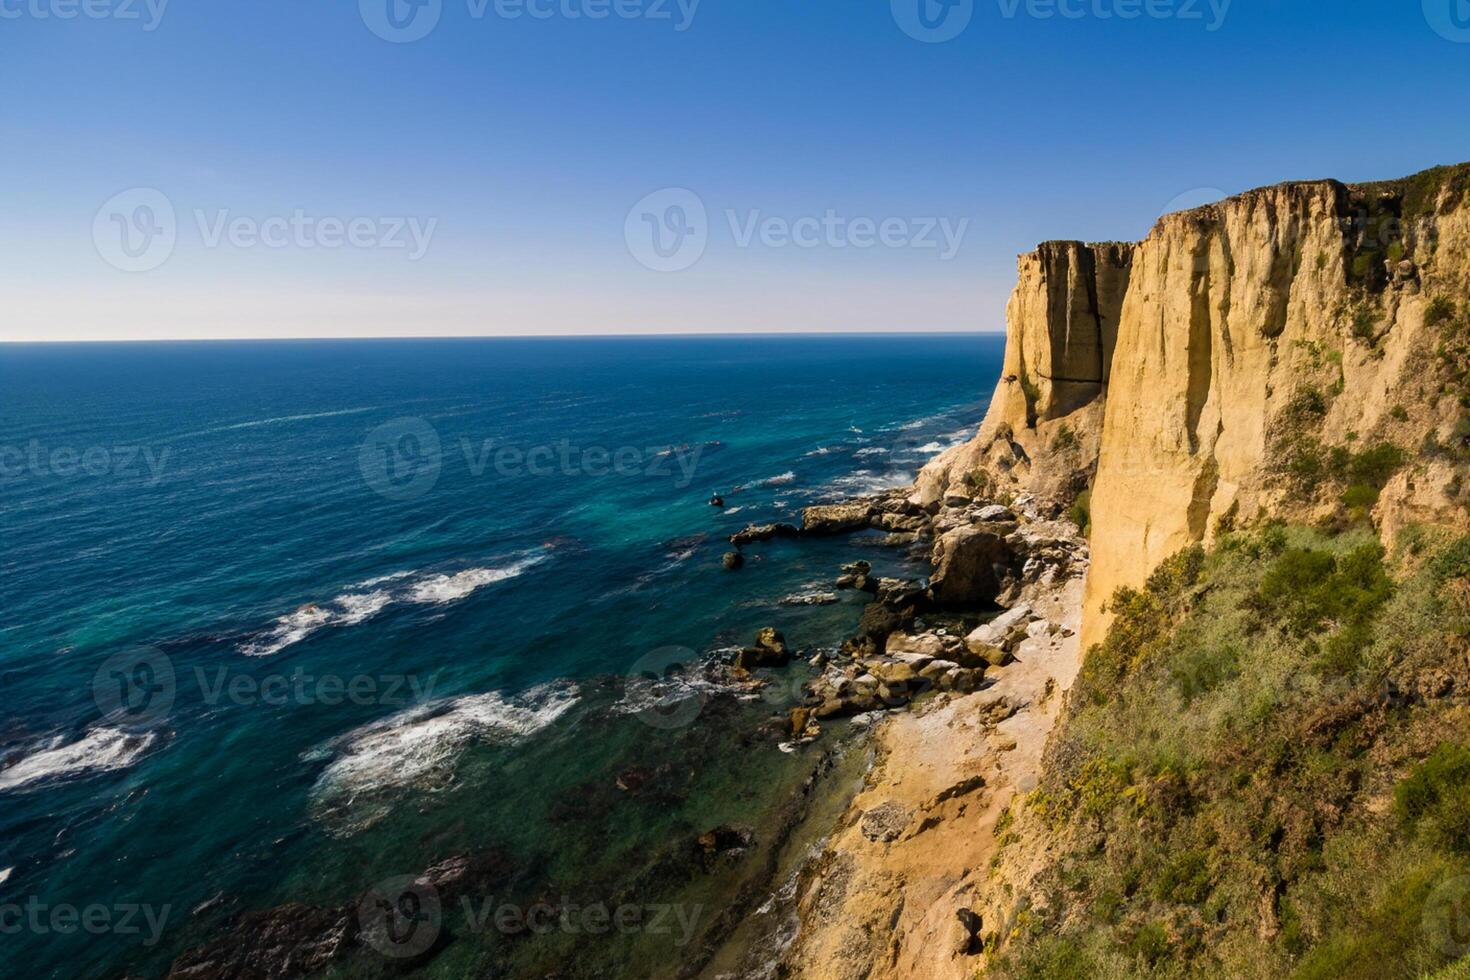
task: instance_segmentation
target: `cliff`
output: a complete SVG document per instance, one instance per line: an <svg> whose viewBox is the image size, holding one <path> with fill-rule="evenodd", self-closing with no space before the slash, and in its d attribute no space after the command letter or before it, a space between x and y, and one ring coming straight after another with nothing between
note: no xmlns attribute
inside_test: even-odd
<svg viewBox="0 0 1470 980"><path fill-rule="evenodd" d="M1006 366L977 438L933 461L920 475L915 494L924 505L953 493L1031 492L1059 510L1089 496L1093 563L1087 581L1084 644L1101 640L1109 620L1105 603L1119 586L1138 586L1162 559L1190 543L1210 541L1218 527L1264 515L1329 522L1355 507L1367 511L1386 540L1410 522L1462 526L1469 520L1455 462L1421 447L1458 445L1467 438L1463 348L1446 347L1445 327L1470 295L1470 164L1433 170L1399 181L1353 185L1328 180L1279 184L1162 218L1139 244L1048 243L1019 258L1017 286L1008 304Z"/></svg>

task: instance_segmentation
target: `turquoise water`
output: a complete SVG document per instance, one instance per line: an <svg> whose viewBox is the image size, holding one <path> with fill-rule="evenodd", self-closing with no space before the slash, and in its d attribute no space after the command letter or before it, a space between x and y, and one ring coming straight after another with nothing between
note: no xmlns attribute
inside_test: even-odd
<svg viewBox="0 0 1470 980"><path fill-rule="evenodd" d="M809 776L819 751L784 752L758 729L796 696L804 666L777 673L769 690L745 699L702 691L648 709L626 679L697 662L774 624L802 650L835 645L857 620L856 598L810 606L781 600L826 589L839 564L861 556L900 570L907 556L865 538L753 546L742 571L723 571L724 536L750 522L797 518L802 505L907 482L924 459L974 430L1000 367L1000 337L797 337L5 346L0 349L0 693L0 906L106 907L113 927L63 933L43 914L0 936L8 958L31 976L159 975L181 950L221 936L239 913L294 901L341 906L381 881L462 853L497 853L496 898L526 903L548 895L699 905L702 931L756 873L773 807ZM421 975L657 975L675 957L667 937L477 934L448 911L450 937L416 967ZM754 857L694 876L676 860L693 836L723 822L757 827ZM131 933L116 924L129 905L161 921ZM342 975L376 975L383 962L350 960L333 968Z"/></svg>

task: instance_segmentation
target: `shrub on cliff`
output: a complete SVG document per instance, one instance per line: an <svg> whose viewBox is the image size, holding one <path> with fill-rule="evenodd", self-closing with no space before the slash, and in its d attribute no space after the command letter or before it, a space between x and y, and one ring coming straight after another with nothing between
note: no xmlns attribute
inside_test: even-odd
<svg viewBox="0 0 1470 980"><path fill-rule="evenodd" d="M1452 696L1470 648L1470 537L1451 543L1425 534L1397 552L1394 565L1368 532L1332 536L1300 527L1262 525L1222 535L1212 553L1190 548L1161 565L1142 589L1120 590L1109 605L1116 617L1104 642L1091 649L1048 750L1042 782L1023 811L1042 819L1052 851L1029 893L1032 901L986 976L1060 976L1410 978L1440 970L1459 952L1432 917L1447 889L1470 870L1470 746Z"/></svg>

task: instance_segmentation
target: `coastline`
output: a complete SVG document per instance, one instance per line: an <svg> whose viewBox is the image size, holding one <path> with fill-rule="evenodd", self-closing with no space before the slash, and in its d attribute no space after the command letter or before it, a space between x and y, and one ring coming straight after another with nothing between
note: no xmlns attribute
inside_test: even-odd
<svg viewBox="0 0 1470 980"><path fill-rule="evenodd" d="M786 976L839 980L887 977L969 977L981 965L989 936L1007 929L1009 887L992 876L1005 814L1015 797L1036 787L1046 742L1081 663L1080 636L1087 548L1070 521L1046 519L1023 497L1008 541L1031 541L1030 557L1045 553L1045 545L1066 542L1066 560L1030 564L1030 581L1009 583L1005 597L1011 610L991 622L1017 621L1005 643L1004 664L988 668L978 691L924 691L911 706L891 708L872 723L862 772L855 784L832 787L826 826L807 828L810 845L772 885L765 923L738 936L743 949L728 950L699 975L710 980ZM937 649L948 633L911 626L888 637L888 650ZM951 498L930 519L939 529L997 504ZM1025 868L1009 870L1014 877L1025 877Z"/></svg>

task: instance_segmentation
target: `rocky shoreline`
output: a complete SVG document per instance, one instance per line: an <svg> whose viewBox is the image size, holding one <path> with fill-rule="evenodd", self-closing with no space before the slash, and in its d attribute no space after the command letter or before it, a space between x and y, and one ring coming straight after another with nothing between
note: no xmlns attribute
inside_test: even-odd
<svg viewBox="0 0 1470 980"><path fill-rule="evenodd" d="M1039 773L1043 746L1080 662L1079 633L1089 545L1058 507L1024 493L999 500L953 491L926 502L917 490L901 490L805 510L801 525L753 525L730 538L738 548L777 538L821 537L873 529L903 534L926 552L931 571L926 580L878 578L865 560L843 565L833 587L871 594L855 633L832 654L815 657L802 703L789 712L787 749L819 739L823 723L853 716L871 741L871 758L859 787L820 842L772 890L764 939L741 938L747 948L711 978L798 976L804 977L967 976L974 974L1000 911L981 886L996 843L996 824L1015 793L1032 787Z"/></svg>

